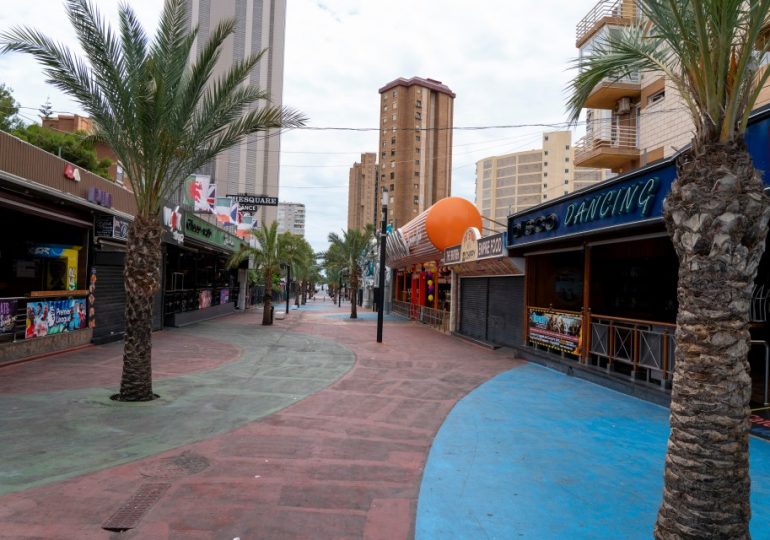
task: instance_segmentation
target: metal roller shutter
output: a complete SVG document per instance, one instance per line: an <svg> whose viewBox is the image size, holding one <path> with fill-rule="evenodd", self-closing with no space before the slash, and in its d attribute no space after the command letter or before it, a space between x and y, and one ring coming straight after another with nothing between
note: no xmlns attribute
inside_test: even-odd
<svg viewBox="0 0 770 540"><path fill-rule="evenodd" d="M505 277L489 278L488 292L489 292L487 323L487 340L491 343L508 346L521 345L523 340L524 292L524 280L522 276L515 277Z"/></svg>
<svg viewBox="0 0 770 540"><path fill-rule="evenodd" d="M463 278L461 281L461 292L460 307L461 315L459 332L464 335L472 338L485 341L487 338L486 334L488 285L488 280L485 278Z"/></svg>
<svg viewBox="0 0 770 540"><path fill-rule="evenodd" d="M95 318L96 322L93 334L93 342L102 343L122 339L125 329L125 292L123 280L123 273L125 252L96 252L94 256L96 275L95 304Z"/></svg>

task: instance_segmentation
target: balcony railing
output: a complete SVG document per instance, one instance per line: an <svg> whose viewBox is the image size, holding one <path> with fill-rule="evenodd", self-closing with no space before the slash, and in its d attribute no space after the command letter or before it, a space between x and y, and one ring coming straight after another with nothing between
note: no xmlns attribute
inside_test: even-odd
<svg viewBox="0 0 770 540"><path fill-rule="evenodd" d="M634 21L637 16L637 12L634 0L600 0L577 25L576 30L576 39L577 43L581 43L583 39L593 32L603 21L608 20L616 22L623 20Z"/></svg>
<svg viewBox="0 0 770 540"><path fill-rule="evenodd" d="M411 319L417 320L441 331L447 333L450 315L449 311L434 309L426 306L422 306L396 300L392 300L391 312Z"/></svg>
<svg viewBox="0 0 770 540"><path fill-rule="evenodd" d="M581 161L581 158L595 151L604 149L611 150L626 150L631 151L638 150L638 138L636 126L611 126L608 130L601 129L588 133L575 144L575 161Z"/></svg>

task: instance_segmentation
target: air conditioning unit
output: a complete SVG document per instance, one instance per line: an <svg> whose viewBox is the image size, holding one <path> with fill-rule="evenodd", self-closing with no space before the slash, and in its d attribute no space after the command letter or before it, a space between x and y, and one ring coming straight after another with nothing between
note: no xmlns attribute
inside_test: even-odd
<svg viewBox="0 0 770 540"><path fill-rule="evenodd" d="M616 114L626 114L630 112L631 108L631 101L629 97L624 97L617 101L616 108Z"/></svg>

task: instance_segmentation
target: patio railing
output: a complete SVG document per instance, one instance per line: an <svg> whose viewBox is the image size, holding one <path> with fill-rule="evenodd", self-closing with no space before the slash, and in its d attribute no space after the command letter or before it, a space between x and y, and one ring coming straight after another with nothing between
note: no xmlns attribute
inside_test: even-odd
<svg viewBox="0 0 770 540"><path fill-rule="evenodd" d="M449 331L449 311L440 310L396 300L392 300L391 312L408 318L416 320L435 328L445 333Z"/></svg>

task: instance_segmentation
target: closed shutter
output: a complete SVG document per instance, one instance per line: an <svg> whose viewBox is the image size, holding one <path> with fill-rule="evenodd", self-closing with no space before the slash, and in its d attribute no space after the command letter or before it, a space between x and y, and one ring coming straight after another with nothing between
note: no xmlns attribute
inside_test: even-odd
<svg viewBox="0 0 770 540"><path fill-rule="evenodd" d="M511 346L517 346L523 343L524 290L524 280L522 275L515 277L505 277L489 278L489 297L487 338L489 342L500 345Z"/></svg>
<svg viewBox="0 0 770 540"><path fill-rule="evenodd" d="M123 252L95 252L94 259L96 274L95 303L95 325L93 333L93 342L100 343L122 339L125 329L125 292L123 278L124 259L125 255Z"/></svg>
<svg viewBox="0 0 770 540"><path fill-rule="evenodd" d="M460 321L460 328L459 332L464 335L479 340L487 340L486 333L488 280L485 278L461 278Z"/></svg>

